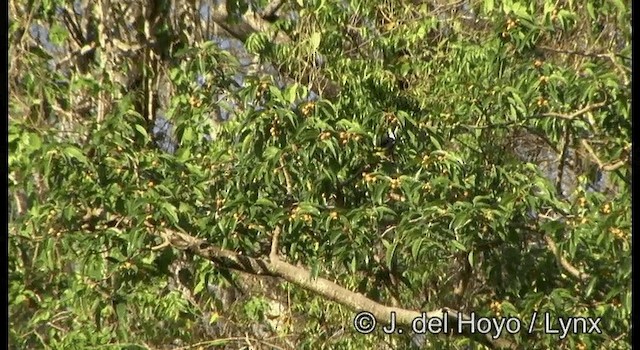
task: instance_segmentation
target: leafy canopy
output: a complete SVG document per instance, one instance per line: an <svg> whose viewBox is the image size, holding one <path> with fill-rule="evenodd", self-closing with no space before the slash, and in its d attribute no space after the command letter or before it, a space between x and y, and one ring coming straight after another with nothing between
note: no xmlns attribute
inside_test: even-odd
<svg viewBox="0 0 640 350"><path fill-rule="evenodd" d="M379 334L364 337L351 328L353 311L285 282L261 288L255 280L243 280L253 293L230 307L216 288L230 279L216 264L169 247L158 249L163 228L177 229L219 247L253 257L268 256L273 230L281 229L280 254L287 260L383 304L424 311L449 307L490 317L517 316L527 323L534 312L560 316L601 317L602 334L573 334L563 339L544 333L540 322L532 335L522 331L512 338L533 348L630 348L630 52L629 4L621 2L482 1L442 4L438 2L309 0L285 3L272 18L264 14L268 2L227 1L225 7L171 9L166 4L144 10L158 25L116 5L84 6L85 16L100 23L74 29L69 19L82 6L61 1L12 4L10 34L12 54L9 138L10 222L9 246L11 343L17 348L89 348L111 343L118 348L155 348L170 344L231 345L250 326L252 340L275 334L274 342L292 348L366 348L385 340L398 347L417 339ZM277 316L281 326L269 324L271 299L288 300L288 311ZM227 32L210 38L201 33L203 18L188 19L199 13ZM460 348L470 340L428 337L430 346ZM390 130L396 137L392 148L379 147ZM183 278L177 262L187 263L190 276ZM261 29L246 33L246 23L262 23ZM82 43L75 31L87 31ZM223 8L229 17L215 17Z"/></svg>

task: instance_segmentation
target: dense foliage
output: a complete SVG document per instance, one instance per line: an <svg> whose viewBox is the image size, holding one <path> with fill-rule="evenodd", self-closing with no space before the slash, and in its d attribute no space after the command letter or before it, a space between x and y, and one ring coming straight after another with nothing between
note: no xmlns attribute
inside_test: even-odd
<svg viewBox="0 0 640 350"><path fill-rule="evenodd" d="M344 349L425 347L461 349L471 341L465 337L426 338L359 334L352 328L353 310L296 285L228 270L163 241L162 229L178 230L219 247L251 257L268 256L273 232L279 229L281 258L382 304L422 311L447 307L487 317L520 316L524 330L508 337L524 348L593 349L629 349L631 300L630 195L630 7L623 1L416 1L304 0L270 3L266 1L190 2L53 2L10 2L9 232L10 338L11 348L98 348L153 349L226 346L232 348ZM545 334L541 318L530 335L526 329L532 314L600 318L601 333Z"/></svg>

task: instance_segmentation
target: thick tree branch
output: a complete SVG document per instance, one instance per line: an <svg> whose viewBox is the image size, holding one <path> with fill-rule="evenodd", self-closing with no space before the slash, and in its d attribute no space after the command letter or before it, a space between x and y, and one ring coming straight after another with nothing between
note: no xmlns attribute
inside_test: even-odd
<svg viewBox="0 0 640 350"><path fill-rule="evenodd" d="M358 293L353 292L335 283L320 277L315 277L306 269L292 265L275 257L277 252L272 251L269 259L262 259L243 256L240 254L213 246L203 240L184 233L169 229L154 233L164 238L175 248L189 251L223 268L236 270L251 274L257 275L278 277L322 296L329 300L339 303L357 311L366 311L371 313L379 324L390 324L394 313L396 326L410 329L414 319L423 316L421 312L382 305ZM469 326L465 324L459 329L458 320L469 320L470 316L445 307L438 310L428 312L424 314L428 319L435 318L442 320L446 317L449 327L448 334L462 336L472 339L493 349L515 349L519 348L515 343L505 338L505 333L495 339L491 336L497 332L488 334L472 333ZM277 247L277 231L274 235L272 248Z"/></svg>

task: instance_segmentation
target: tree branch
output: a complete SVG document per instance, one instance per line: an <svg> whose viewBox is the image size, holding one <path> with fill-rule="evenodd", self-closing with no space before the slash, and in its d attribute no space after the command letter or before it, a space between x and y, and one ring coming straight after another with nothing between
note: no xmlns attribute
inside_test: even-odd
<svg viewBox="0 0 640 350"><path fill-rule="evenodd" d="M573 120L582 115L590 111L604 106L607 102L606 100L601 102L593 104L588 105L570 114L565 114L553 112L544 113L542 116L547 117L554 117L567 120Z"/></svg>
<svg viewBox="0 0 640 350"><path fill-rule="evenodd" d="M570 137L570 130L568 125L565 125L564 135L563 140L563 146L559 156L558 167L557 172L558 170L555 187L556 187L556 191L559 195L563 196L562 182L563 182L566 159L567 153L569 149Z"/></svg>
<svg viewBox="0 0 640 350"><path fill-rule="evenodd" d="M283 158L280 158L279 163L284 175L285 179L287 194L290 195L293 193L293 189L292 182L290 175L286 168Z"/></svg>
<svg viewBox="0 0 640 350"><path fill-rule="evenodd" d="M600 170L607 171L614 171L618 169L626 164L626 162L622 160L608 164L604 164L596 154L593 149L587 141L583 139L581 143L598 166Z"/></svg>
<svg viewBox="0 0 640 350"><path fill-rule="evenodd" d="M572 265L567 259L563 257L555 242L552 237L543 232L534 224L527 224L525 225L518 225L518 227L526 229L538 237L542 236L549 251L553 254L561 268L562 268L573 277L584 281L592 277L589 274L582 271ZM551 220L558 220L557 216L538 213L536 218ZM564 215L565 219L572 216Z"/></svg>
<svg viewBox="0 0 640 350"><path fill-rule="evenodd" d="M607 102L606 100L598 103L591 104L572 113L568 114L559 113L555 112L549 112L537 115L528 116L522 119L515 120L498 123L491 124L477 125L472 125L464 124L460 126L462 126L471 129L483 129L497 127L503 127L516 126L527 127L521 124L523 120L538 119L548 117L552 117L571 121L584 114L595 109L605 106Z"/></svg>
<svg viewBox="0 0 640 350"><path fill-rule="evenodd" d="M389 324L393 322L392 315L395 315L395 322L397 326L410 329L415 318L424 316L421 312L406 309L391 307L377 303L361 294L353 292L335 283L320 277L315 277L306 269L292 265L279 259L262 259L243 256L237 253L213 246L203 240L184 233L169 229L165 229L155 234L167 239L175 248L189 251L216 264L220 267L257 275L278 277L298 286L357 311L366 311L371 313L379 324ZM447 334L463 336L481 343L493 349L515 349L519 347L513 342L506 339L504 334L500 334L495 340L492 336L496 331L487 334L473 333L468 325L464 324L460 328L458 322L462 320L469 320L470 316L448 308L444 307L437 310L424 313L427 318L436 318L444 321L445 317L449 326ZM272 248L277 247L277 232L275 232ZM274 255L273 249L270 255Z"/></svg>

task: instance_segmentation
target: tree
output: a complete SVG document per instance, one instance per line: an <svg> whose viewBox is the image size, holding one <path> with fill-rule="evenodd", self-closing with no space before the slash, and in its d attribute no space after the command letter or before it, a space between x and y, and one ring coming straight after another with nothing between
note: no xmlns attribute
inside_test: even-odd
<svg viewBox="0 0 640 350"><path fill-rule="evenodd" d="M478 343L490 348L630 349L631 273L630 234L630 6L625 2L475 1L347 1L87 2L10 2L9 246L10 344L15 348L232 348L461 348ZM423 336L408 328L423 310L429 318L452 326ZM360 335L353 327L356 312L369 311L379 323L372 335ZM388 336L380 328L394 321L406 332ZM382 148L382 139L391 135L396 141ZM558 333L570 318L570 333Z"/></svg>

